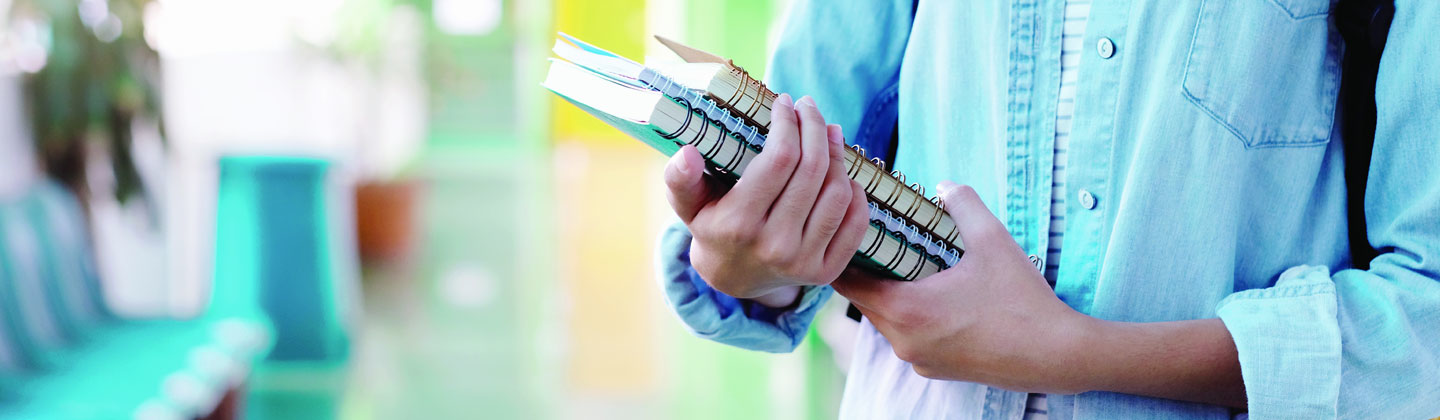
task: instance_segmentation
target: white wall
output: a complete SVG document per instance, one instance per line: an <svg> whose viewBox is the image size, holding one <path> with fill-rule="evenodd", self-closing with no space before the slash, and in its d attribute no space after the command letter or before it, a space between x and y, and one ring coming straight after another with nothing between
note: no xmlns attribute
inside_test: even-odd
<svg viewBox="0 0 1440 420"><path fill-rule="evenodd" d="M331 159L332 213L343 228L348 228L350 192L359 179L391 176L417 153L425 137L426 101L420 71L421 23L413 12L392 13L392 31L377 66L362 66L304 41L324 38L324 14L311 10L328 2L224 1L169 1L151 15L164 70L164 103L169 145L167 221L169 249L169 312L176 314L198 314L208 298L213 252L215 203L219 157L227 154L252 153L316 156ZM354 235L339 231L342 240Z"/></svg>
<svg viewBox="0 0 1440 420"><path fill-rule="evenodd" d="M18 74L0 74L0 201L21 193L37 179L37 169L34 159L33 147L28 128L28 124L23 109L23 97L21 93L21 80Z"/></svg>

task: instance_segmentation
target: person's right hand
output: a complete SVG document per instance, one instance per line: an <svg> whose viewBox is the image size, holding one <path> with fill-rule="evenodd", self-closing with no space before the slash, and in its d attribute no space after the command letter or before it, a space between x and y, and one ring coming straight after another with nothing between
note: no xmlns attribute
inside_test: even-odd
<svg viewBox="0 0 1440 420"><path fill-rule="evenodd" d="M669 202L693 235L690 256L693 267L712 288L733 297L753 299L771 306L785 306L794 301L800 285L827 285L841 274L856 251L869 221L864 187L846 177L843 135L838 125L827 126L811 98L805 97L793 103L785 93L774 100L770 130L763 151L749 164L743 177L727 192L716 191L704 172L703 158L693 146L685 146L672 157L665 170Z"/></svg>

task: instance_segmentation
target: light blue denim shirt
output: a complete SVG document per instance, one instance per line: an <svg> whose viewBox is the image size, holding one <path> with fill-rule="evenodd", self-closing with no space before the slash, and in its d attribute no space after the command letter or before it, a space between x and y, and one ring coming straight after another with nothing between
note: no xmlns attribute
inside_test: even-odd
<svg viewBox="0 0 1440 420"><path fill-rule="evenodd" d="M1342 142L1335 123L1341 41L1329 19L1331 0L1097 0L1091 9L1080 70L1066 188L1081 205L1067 206L1065 241L1056 294L1077 311L1106 320L1141 322L1221 318L1236 340L1252 418L1426 418L1440 414L1440 49L1436 45L1440 0L1395 0L1397 10L1377 81L1378 124L1365 204L1369 243L1382 253L1366 271L1350 268ZM771 63L770 85L778 92L814 96L828 121L842 124L851 141L882 151L898 118L896 167L924 186L948 179L973 186L1024 249L1039 256L1046 250L1064 0L921 1L912 15L912 1L823 2L796 0ZM925 379L894 356L884 338L863 322L841 410L846 418L1020 418L1025 395L982 385ZM727 344L764 351L786 352L796 346L830 289L809 288L796 309L781 312L727 297L707 287L688 265L689 234L681 226L666 232L658 259L667 299L696 334ZM1120 418L1213 419L1232 417L1232 409L1099 391L1049 399L1051 418L1115 419Z"/></svg>

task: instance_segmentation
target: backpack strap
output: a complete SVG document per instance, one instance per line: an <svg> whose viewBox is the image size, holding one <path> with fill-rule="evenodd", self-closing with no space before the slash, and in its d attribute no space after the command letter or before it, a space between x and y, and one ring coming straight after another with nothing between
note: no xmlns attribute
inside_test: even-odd
<svg viewBox="0 0 1440 420"><path fill-rule="evenodd" d="M1365 191L1373 148L1377 117L1375 93L1379 62L1386 42L1394 12L1393 0L1340 1L1332 13L1335 24L1345 42L1338 112L1345 159L1345 174L1348 199L1347 205L1352 265L1365 270L1377 253L1369 244L1364 213Z"/></svg>

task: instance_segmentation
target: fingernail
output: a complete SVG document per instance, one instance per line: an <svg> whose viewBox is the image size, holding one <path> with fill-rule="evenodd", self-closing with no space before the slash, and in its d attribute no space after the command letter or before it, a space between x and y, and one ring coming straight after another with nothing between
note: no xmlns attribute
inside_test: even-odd
<svg viewBox="0 0 1440 420"><path fill-rule="evenodd" d="M772 119L778 119L780 115L785 115L785 113L794 114L794 107L790 95L783 93L777 96L772 105Z"/></svg>
<svg viewBox="0 0 1440 420"><path fill-rule="evenodd" d="M683 175L688 176L692 174L689 162L683 155L684 148L675 154L679 161L676 164L676 169Z"/></svg>
<svg viewBox="0 0 1440 420"><path fill-rule="evenodd" d="M814 108L815 106L814 100L809 95L804 96L796 102L796 105L801 105L808 106Z"/></svg>
<svg viewBox="0 0 1440 420"><path fill-rule="evenodd" d="M936 189L940 194L947 194L958 185L953 182L948 180L944 180L937 184Z"/></svg>
<svg viewBox="0 0 1440 420"><path fill-rule="evenodd" d="M844 145L844 135L841 126L837 124L827 124L827 135L832 144L840 145Z"/></svg>

